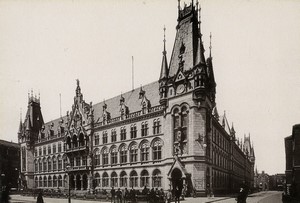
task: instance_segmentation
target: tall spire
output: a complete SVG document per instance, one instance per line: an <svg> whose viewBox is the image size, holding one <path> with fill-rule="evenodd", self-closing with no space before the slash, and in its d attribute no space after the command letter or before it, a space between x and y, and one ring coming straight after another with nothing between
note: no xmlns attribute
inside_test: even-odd
<svg viewBox="0 0 300 203"><path fill-rule="evenodd" d="M18 133L19 134L23 133L22 132L22 107L20 110L20 121Z"/></svg>
<svg viewBox="0 0 300 203"><path fill-rule="evenodd" d="M201 7L199 7L198 12L198 44L196 57L195 64L196 65L200 63L201 64L205 64L204 49L202 40L201 25Z"/></svg>
<svg viewBox="0 0 300 203"><path fill-rule="evenodd" d="M166 53L167 53L166 50L166 42L165 33L166 29L164 25L164 39L163 41L164 45L164 49L162 53L163 53L162 63L161 67L160 80L165 79L168 77L168 65Z"/></svg>

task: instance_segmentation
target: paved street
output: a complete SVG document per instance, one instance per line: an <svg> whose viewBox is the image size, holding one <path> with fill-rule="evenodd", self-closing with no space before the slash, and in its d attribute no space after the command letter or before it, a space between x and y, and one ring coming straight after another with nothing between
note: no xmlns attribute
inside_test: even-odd
<svg viewBox="0 0 300 203"><path fill-rule="evenodd" d="M247 202L248 203L282 203L281 200L281 192L271 191L265 191L267 192L262 192L253 194L248 197ZM236 202L234 198L222 197L208 198L202 197L200 198L187 198L181 203L206 203L210 202L227 203L234 203ZM36 201L37 200L32 197L16 195L12 195L11 198L11 202L14 203L35 203ZM67 203L67 199L51 198L44 198L44 202L47 203ZM101 202L99 201L94 201L80 200L72 199L72 203L78 203L82 202L86 203L90 203Z"/></svg>

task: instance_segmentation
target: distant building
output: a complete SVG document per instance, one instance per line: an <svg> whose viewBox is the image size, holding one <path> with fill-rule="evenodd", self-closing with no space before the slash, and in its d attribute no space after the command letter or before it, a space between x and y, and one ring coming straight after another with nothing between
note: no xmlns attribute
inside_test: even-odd
<svg viewBox="0 0 300 203"><path fill-rule="evenodd" d="M269 178L269 190L275 190L280 191L278 190L283 190L286 183L286 175L284 174L276 174L274 175L270 175Z"/></svg>
<svg viewBox="0 0 300 203"><path fill-rule="evenodd" d="M286 173L285 171L286 177L286 191L287 195L288 195L295 198L300 199L300 124L296 124L298 125L294 125L292 131L292 135L288 137L285 138L285 143L286 163Z"/></svg>
<svg viewBox="0 0 300 203"><path fill-rule="evenodd" d="M256 169L254 181L255 181L255 188L260 191L264 191L269 190L269 175L263 171L261 172L263 173L258 173Z"/></svg>
<svg viewBox="0 0 300 203"><path fill-rule="evenodd" d="M19 144L2 140L0 140L0 176L1 174L0 181L0 189L4 186L8 186L12 188L18 188L18 180L20 169L20 148Z"/></svg>
<svg viewBox="0 0 300 203"><path fill-rule="evenodd" d="M243 181L253 185L255 157L253 145L250 141L250 136L244 138L244 141L237 139L233 125L229 126L226 116L219 116L216 106L216 85L211 50L208 57L204 57L204 50L200 28L198 3L178 7L177 31L171 58L168 64L164 39L161 71L157 81L114 97L105 101L95 104L85 102L78 79L73 102L67 115L52 121L44 123L39 99L29 95L27 112L24 122L20 123L18 137L21 148L21 165L22 172L30 188L55 189L65 189L69 187L78 193L101 189L108 190L112 187L133 188L140 190L145 186L149 188L156 187L165 189L184 188L190 195L193 191L198 195L231 193L237 191Z"/></svg>

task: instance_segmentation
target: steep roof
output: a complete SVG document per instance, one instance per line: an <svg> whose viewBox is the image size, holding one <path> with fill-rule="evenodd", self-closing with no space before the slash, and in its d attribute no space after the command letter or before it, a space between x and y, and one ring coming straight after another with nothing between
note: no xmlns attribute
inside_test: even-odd
<svg viewBox="0 0 300 203"><path fill-rule="evenodd" d="M19 148L20 147L18 143L11 142L4 140L0 140L0 145L2 145L10 147Z"/></svg>

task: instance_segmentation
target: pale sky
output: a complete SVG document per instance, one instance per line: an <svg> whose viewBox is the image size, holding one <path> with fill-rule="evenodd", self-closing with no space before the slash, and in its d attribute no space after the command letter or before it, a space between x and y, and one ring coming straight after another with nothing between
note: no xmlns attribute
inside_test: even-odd
<svg viewBox="0 0 300 203"><path fill-rule="evenodd" d="M143 0L123 0L41 1L1 0L0 5L0 121L0 139L16 141L21 109L23 120L27 109L27 94L32 88L35 94L41 93L41 106L45 123L60 116L59 93L62 95L62 114L71 109L76 86L75 79L79 78L85 101L93 104L131 90L131 56L134 56L134 83L136 88L159 79L163 45L163 26L166 26L167 53L169 61L175 37L177 20L177 0ZM214 69L217 85L217 105L220 115L226 110L226 115L230 123L233 121L237 136L241 138L246 134L251 134L251 139L254 143L258 171L265 170L268 174L283 173L285 169L284 137L291 135L293 125L300 122L300 1L294 0L201 0L202 14L202 32L207 58L209 47L209 35L212 31L212 50ZM190 4L190 0L184 1Z"/></svg>

